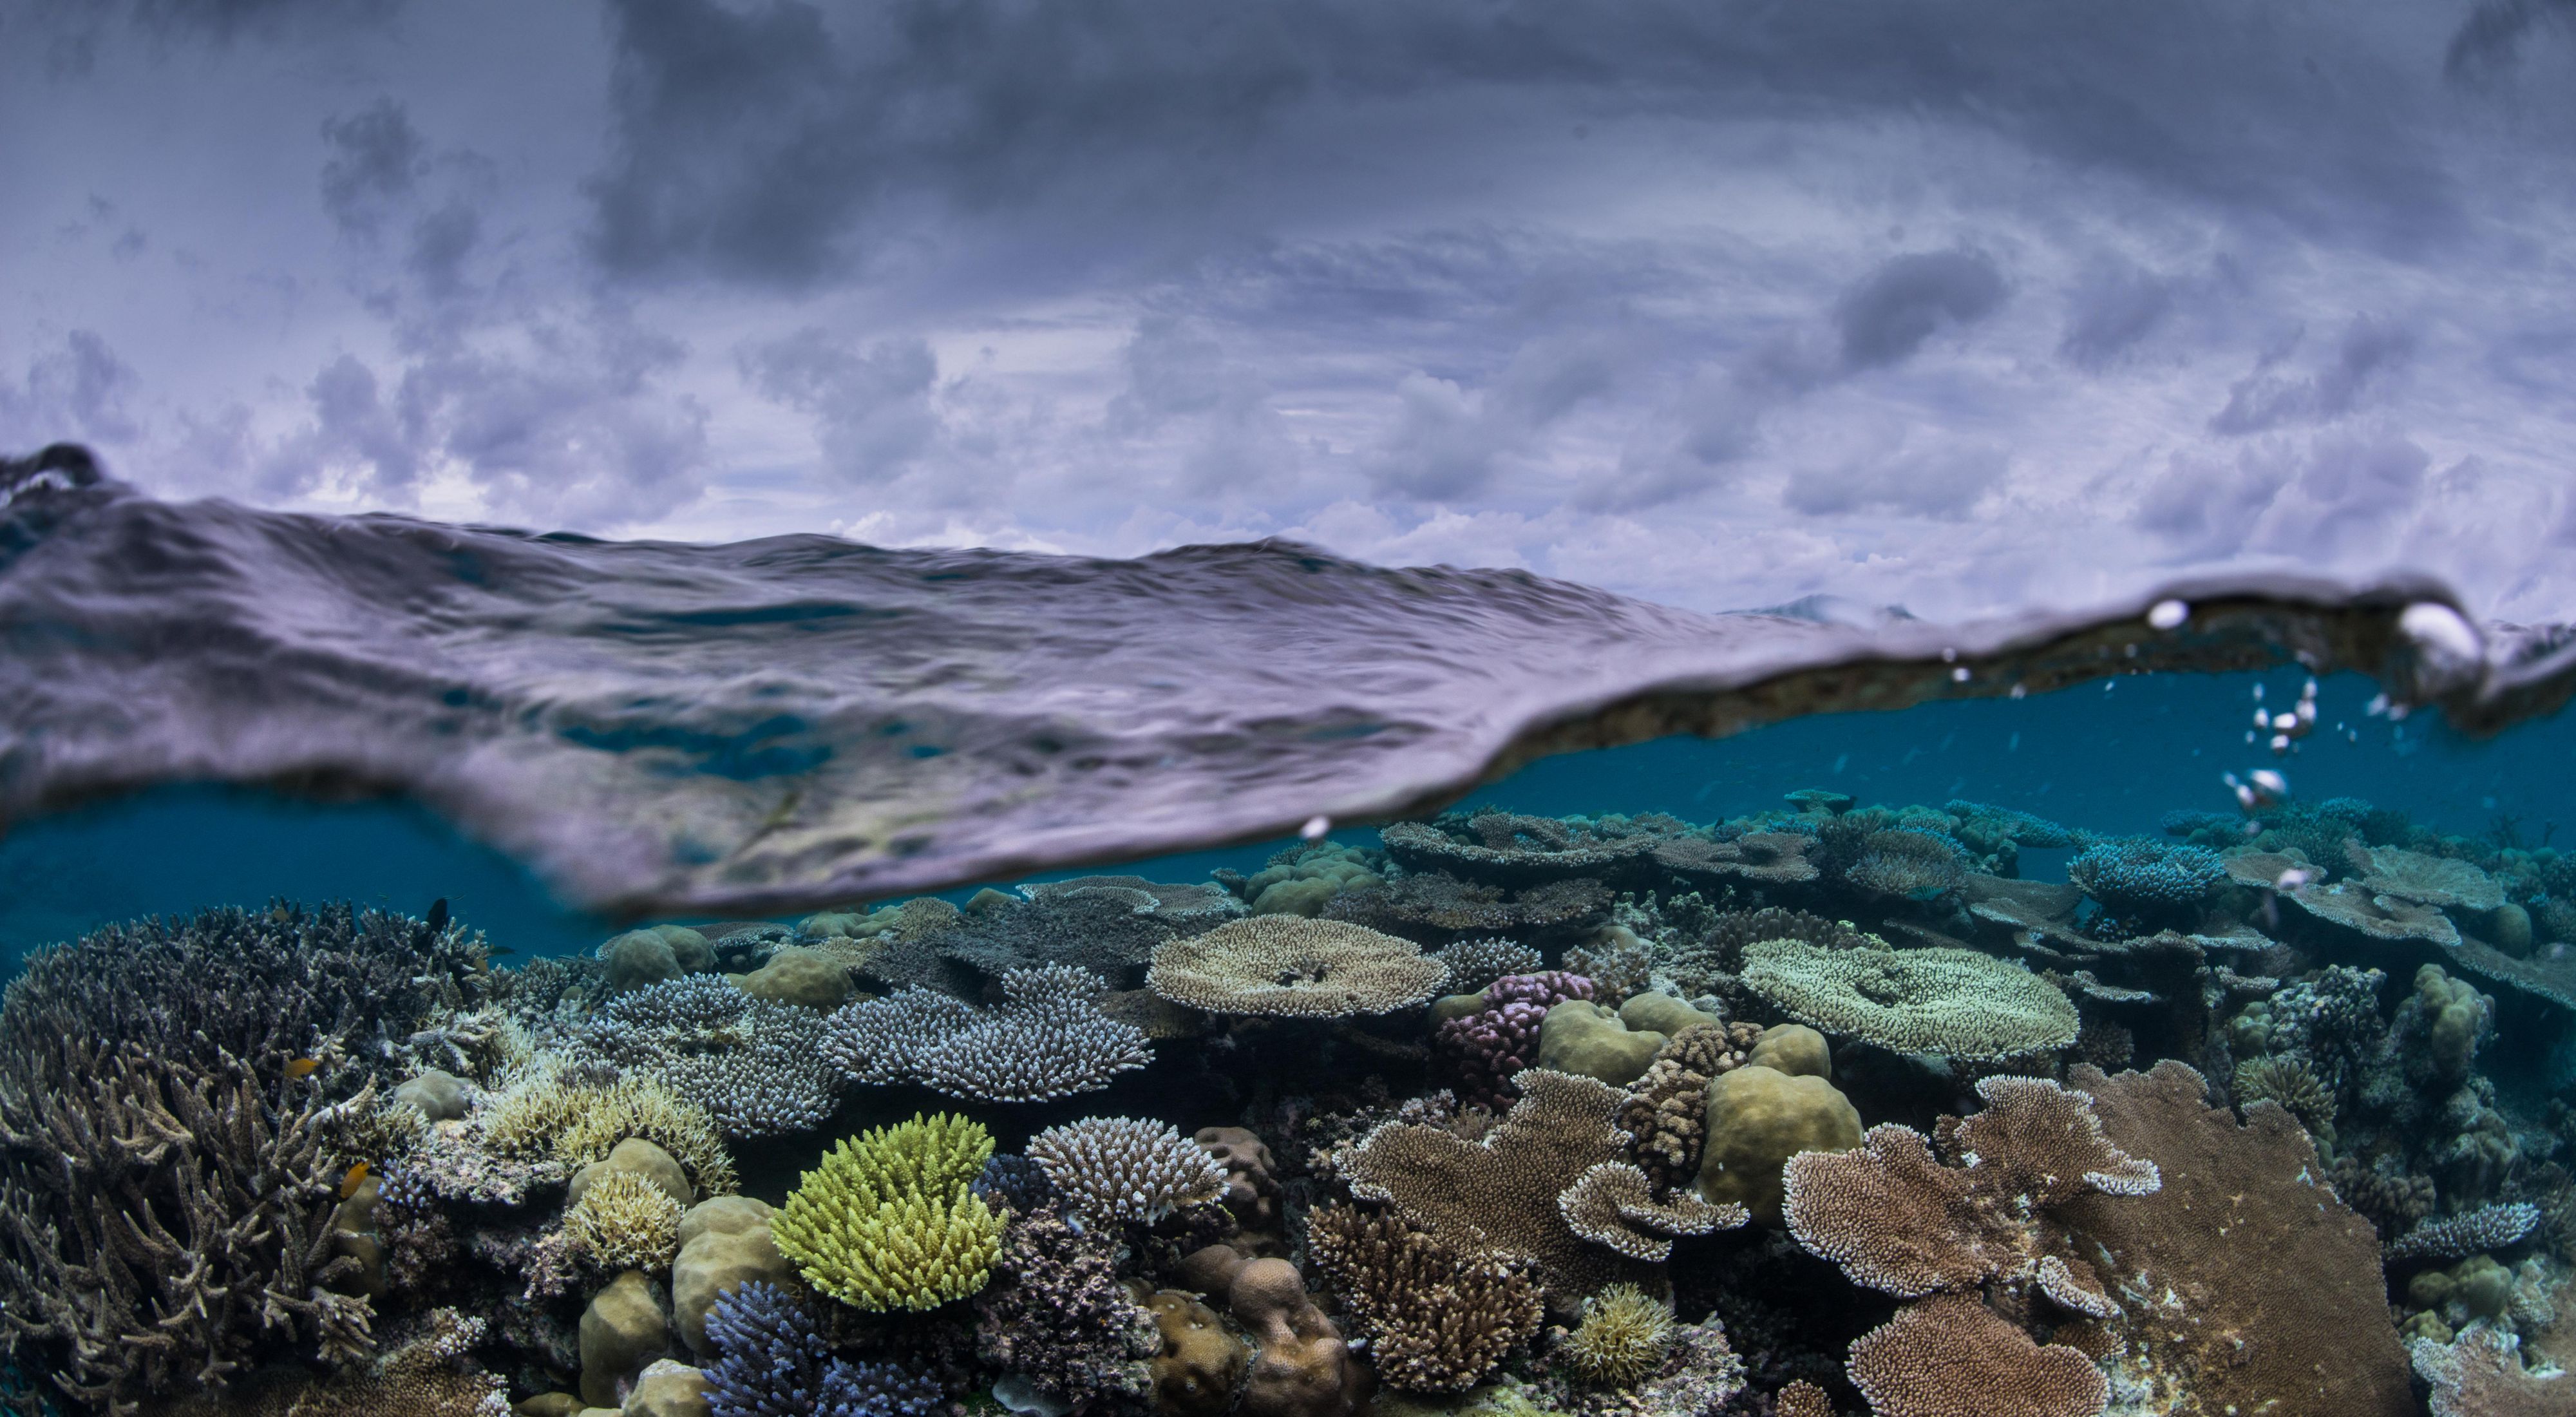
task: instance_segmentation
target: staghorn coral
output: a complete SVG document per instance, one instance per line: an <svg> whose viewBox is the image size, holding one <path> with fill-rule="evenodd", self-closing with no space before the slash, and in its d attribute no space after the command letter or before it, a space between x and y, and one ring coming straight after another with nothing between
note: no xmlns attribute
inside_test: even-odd
<svg viewBox="0 0 2576 1417"><path fill-rule="evenodd" d="M2447 1345L2420 1337L2412 1344L2411 1366L2429 1384L2431 1417L2560 1417L2576 1408L2576 1378L2562 1371L2542 1376L2528 1371L2519 1353L2519 1340L2512 1332L2478 1324Z"/></svg>
<svg viewBox="0 0 2576 1417"><path fill-rule="evenodd" d="M1430 952L1430 957L1440 961L1449 972L1439 988L1451 993L1477 992L1503 976L1533 974L1545 969L1543 956L1536 950L1502 937L1464 939Z"/></svg>
<svg viewBox="0 0 2576 1417"><path fill-rule="evenodd" d="M1602 1162L1586 1170L1559 1194L1559 1210L1569 1229L1579 1236L1637 1261L1660 1262L1669 1257L1673 1236L1700 1235L1747 1224L1751 1215L1741 1204L1713 1204L1685 1190L1658 1200L1645 1173L1629 1162Z"/></svg>
<svg viewBox="0 0 2576 1417"><path fill-rule="evenodd" d="M2097 840L2068 860L2068 879L2092 898L2118 914L2161 918L2192 910L2219 892L2228 877L2219 855L2205 848L2173 844L2142 837Z"/></svg>
<svg viewBox="0 0 2576 1417"><path fill-rule="evenodd" d="M994 1283L975 1299L977 1356L1076 1410L1118 1405L1148 1392L1153 1379L1149 1364L1161 1347L1155 1319L1115 1277L1119 1246L1114 1229L1078 1227L1059 1214L1040 1210L1020 1215L1006 1232L994 1263Z"/></svg>
<svg viewBox="0 0 2576 1417"><path fill-rule="evenodd" d="M1929 1053L1964 1061L1996 1061L2068 1047L2076 1040L2080 1019L2061 989L2026 969L1972 950L1939 947L1898 950L1883 945L1848 949L1825 948L1795 940L1771 940L1746 946L1743 983L1792 1017L1826 1033L1855 1038L1898 1052Z"/></svg>
<svg viewBox="0 0 2576 1417"><path fill-rule="evenodd" d="M2099 1417L2108 1401L2109 1386L2102 1372L2081 1351L2058 1344L2039 1345L1970 1296L1947 1294L1905 1305L1890 1321L1852 1342L1848 1375L1879 1417Z"/></svg>
<svg viewBox="0 0 2576 1417"><path fill-rule="evenodd" d="M1516 1079L1525 1095L1480 1141L1469 1141L1444 1128L1400 1121L1383 1124L1341 1155L1338 1165L1356 1197L1389 1204L1463 1253L1521 1255L1536 1260L1544 1288L1570 1303L1615 1281L1645 1277L1647 1267L1584 1240L1567 1224L1558 1204L1561 1193L1595 1165L1621 1159L1623 1136L1612 1123L1625 1093L1592 1080L1530 1068Z"/></svg>
<svg viewBox="0 0 2576 1417"><path fill-rule="evenodd" d="M807 1306L777 1286L756 1279L742 1282L720 1296L707 1315L706 1330L718 1356L704 1371L704 1398L711 1417L929 1417L944 1396L937 1382L906 1372L892 1363L855 1363L834 1356Z"/></svg>
<svg viewBox="0 0 2576 1417"><path fill-rule="evenodd" d="M0 1306L14 1363L74 1400L100 1408L217 1385L271 1357L350 1357L370 1346L371 1305L330 1287L354 1283L361 1260L333 1255L338 1168L325 1148L394 1084L412 1032L481 1002L485 949L460 927L338 905L311 911L282 903L262 913L228 910L103 929L76 942L33 952L0 1006Z"/></svg>
<svg viewBox="0 0 2576 1417"><path fill-rule="evenodd" d="M611 1270L640 1269L657 1273L668 1269L679 1248L679 1227L684 1207L660 1187L633 1172L611 1170L599 1176L565 1212L564 1229L573 1244L600 1268Z"/></svg>
<svg viewBox="0 0 2576 1417"><path fill-rule="evenodd" d="M623 1074L653 1078L706 1112L726 1138L749 1139L814 1130L833 1110L843 1078L819 1053L824 1017L812 1008L754 997L719 976L699 974L642 985L607 1001L575 1037L574 1058L608 1064Z"/></svg>
<svg viewBox="0 0 2576 1417"><path fill-rule="evenodd" d="M507 1386L501 1376L485 1371L472 1355L491 1339L487 1319L439 1306L389 1333L383 1351L366 1361L319 1376L295 1367L273 1366L245 1374L222 1390L146 1407L152 1417L380 1417L398 1412L403 1417L510 1417Z"/></svg>
<svg viewBox="0 0 2576 1417"><path fill-rule="evenodd" d="M942 1113L870 1131L839 1142L816 1170L805 1172L784 1207L770 1220L773 1243L817 1289L853 1307L871 1310L931 1308L981 1289L988 1275L1004 1225L1000 1214L969 1190L992 1151L992 1138L981 1125Z"/></svg>
<svg viewBox="0 0 2576 1417"><path fill-rule="evenodd" d="M1253 916L1158 948L1147 977L1148 987L1167 1000L1208 1012L1294 1017L1339 1017L1390 1012L1429 1001L1447 970L1408 941L1346 923L1289 916Z"/></svg>
<svg viewBox="0 0 2576 1417"><path fill-rule="evenodd" d="M1456 1072L1459 1088L1468 1100L1494 1109L1504 1108L1517 1093L1512 1077L1536 1061L1546 1014L1557 1004L1569 1000L1590 1000L1594 987L1589 979L1562 971L1546 971L1536 974L1503 976L1464 1003L1470 1010L1442 1021L1434 1034L1434 1046ZM1453 1007L1452 1001L1444 1000L1434 1016Z"/></svg>
<svg viewBox="0 0 2576 1417"><path fill-rule="evenodd" d="M1585 1378L1595 1383L1623 1387L1637 1383L1662 1363L1672 1343L1676 1326L1669 1306L1632 1283L1613 1284L1585 1300L1579 1324L1554 1350Z"/></svg>
<svg viewBox="0 0 2576 1417"><path fill-rule="evenodd" d="M1324 1205L1310 1212L1307 1242L1310 1264L1323 1277L1369 1343L1378 1377L1397 1388L1419 1392L1461 1392L1481 1381L1509 1352L1535 1335L1544 1310L1527 1261L1515 1256L1464 1253L1394 1211L1371 1215L1349 1206Z"/></svg>
<svg viewBox="0 0 2576 1417"><path fill-rule="evenodd" d="M2383 1256L2390 1264L2425 1258L2449 1260L2496 1251L2521 1241L2541 1223L2540 1207L2524 1202L2485 1205L2472 1211L2425 1220L2385 1246Z"/></svg>
<svg viewBox="0 0 2576 1417"><path fill-rule="evenodd" d="M919 986L905 988L883 998L857 1000L829 1014L817 1045L819 1055L846 1077L860 1083L887 1085L913 1081L919 1076L921 1055L927 1048L975 1022L976 1010L951 994Z"/></svg>
<svg viewBox="0 0 2576 1417"><path fill-rule="evenodd" d="M2054 1210L2078 1248L2114 1276L2132 1317L2116 1330L2128 1346L2122 1369L2190 1393L2206 1413L2265 1411L2278 1417L2403 1417L2413 1411L2403 1351L2390 1316L2375 1234L2326 1190L2312 1142L2292 1118L2272 1106L2254 1106L2241 1126L2231 1111L2207 1105L2205 1079L2185 1065L2167 1059L2150 1072L2108 1077L2079 1065L2069 1079L2090 1096L2107 1140L2132 1155L2167 1159L2160 1190L2143 1196L2077 1196Z"/></svg>
<svg viewBox="0 0 2576 1417"><path fill-rule="evenodd" d="M1156 1221L1176 1211L1211 1204L1227 1192L1228 1176L1205 1149L1169 1125L1141 1119L1096 1116L1046 1129L1029 1140L1028 1155L1042 1166L1058 1191L1083 1215L1097 1221Z"/></svg>

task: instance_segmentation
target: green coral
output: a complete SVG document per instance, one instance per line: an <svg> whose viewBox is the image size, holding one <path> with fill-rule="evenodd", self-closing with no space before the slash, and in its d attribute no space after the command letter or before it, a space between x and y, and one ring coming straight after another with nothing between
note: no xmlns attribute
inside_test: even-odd
<svg viewBox="0 0 2576 1417"><path fill-rule="evenodd" d="M1586 1300L1579 1326L1562 1341L1559 1351L1582 1376L1598 1384L1630 1386L1655 1370L1664 1360L1674 1334L1674 1318L1668 1306L1634 1284L1615 1284Z"/></svg>
<svg viewBox="0 0 2576 1417"><path fill-rule="evenodd" d="M942 1113L878 1129L841 1141L808 1173L770 1224L774 1244L814 1287L845 1303L864 1310L928 1309L975 1293L985 1286L1004 1226L1003 1216L969 1189L995 1145L983 1125Z"/></svg>

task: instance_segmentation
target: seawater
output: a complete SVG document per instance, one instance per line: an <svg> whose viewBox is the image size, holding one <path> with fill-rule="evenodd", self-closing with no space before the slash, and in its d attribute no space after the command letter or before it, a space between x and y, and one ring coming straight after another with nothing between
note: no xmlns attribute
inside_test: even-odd
<svg viewBox="0 0 2576 1417"><path fill-rule="evenodd" d="M2454 1413L2576 1410L2576 856L2576 739L2562 633L2470 625L2432 586L2205 585L1985 627L1685 615L1517 576L1360 568L1300 547L1195 548L1144 564L876 551L810 539L694 549L156 504L72 467L1 502L0 938L15 984L0 1029L11 1401L30 1412L1049 1413L1259 1417L2008 1413ZM972 1152L892 1224L964 1216L947 1288L888 1303L854 1280L846 1171L898 1143ZM355 938L427 970L289 1040L185 994L244 949L292 996L299 965ZM1208 995L1205 941L1329 934L1377 952L1362 983L1291 950ZM1935 1042L1890 1043L1935 958L1983 983ZM2079 864L2100 843L2209 879L2122 895ZM1261 881L1330 861L1341 885L1256 928ZM269 1315L210 1304L184 1255L273 1290ZM1487 930L1395 898L1435 882L1528 927ZM68 958L168 989L160 1000L101 996L55 966ZM612 1087L663 1089L687 1125L606 1108ZM216 1185L246 1135L281 1159L253 1185ZM1086 1061L1032 1084L1008 1054L1040 1046ZM572 1199L622 1167L632 1215ZM108 1224L168 1237L111 1265ZM2053 1030L2045 1046L1981 1053L1967 1038ZM628 1120L584 1141L543 1107ZM2278 745L2271 719L2313 691L2316 714ZM1819 1003L1811 981L1849 968L1850 998Z"/></svg>

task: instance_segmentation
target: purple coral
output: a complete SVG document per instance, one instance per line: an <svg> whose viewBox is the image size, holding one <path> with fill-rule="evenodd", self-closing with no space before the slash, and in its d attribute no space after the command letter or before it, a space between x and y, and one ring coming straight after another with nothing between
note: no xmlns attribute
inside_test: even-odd
<svg viewBox="0 0 2576 1417"><path fill-rule="evenodd" d="M1435 1036L1435 1044L1451 1061L1459 1077L1461 1097L1496 1111L1505 1110L1519 1094L1511 1078L1536 1060L1541 1025L1552 1006L1569 999L1591 1000L1595 994L1592 980L1584 976L1557 970L1501 977L1481 992L1486 1005L1481 1011L1443 1022Z"/></svg>
<svg viewBox="0 0 2576 1417"><path fill-rule="evenodd" d="M720 1355L706 1370L705 1395L712 1417L926 1417L945 1395L934 1381L890 1363L853 1362L833 1356L812 1315L777 1286L750 1279L725 1292L708 1315L707 1330Z"/></svg>

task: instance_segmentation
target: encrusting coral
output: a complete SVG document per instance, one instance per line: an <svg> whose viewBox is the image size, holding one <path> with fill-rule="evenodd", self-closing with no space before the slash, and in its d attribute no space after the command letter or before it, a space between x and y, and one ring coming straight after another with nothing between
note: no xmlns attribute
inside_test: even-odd
<svg viewBox="0 0 2576 1417"><path fill-rule="evenodd" d="M816 1289L854 1307L871 1310L926 1309L975 1293L986 1283L1004 1225L1002 1215L970 1191L992 1149L991 1135L979 1124L944 1113L866 1132L838 1143L815 1171L806 1172L769 1227L776 1247Z"/></svg>
<svg viewBox="0 0 2576 1417"><path fill-rule="evenodd" d="M1386 1013L1429 1001L1448 974L1445 964L1424 955L1412 942L1352 924L1286 915L1265 915L1232 921L1200 935L1171 941L1156 950L1146 984L1166 1000L1212 1013L1300 1017L1334 1017Z"/></svg>
<svg viewBox="0 0 2576 1417"><path fill-rule="evenodd" d="M1309 1213L1307 1242L1310 1259L1369 1342L1372 1363L1380 1379L1397 1388L1420 1392L1462 1392L1482 1381L1507 1354L1536 1334L1544 1309L1527 1260L1508 1255L1464 1253L1394 1211L1370 1215L1349 1206L1326 1205Z"/></svg>
<svg viewBox="0 0 2576 1417"><path fill-rule="evenodd" d="M1858 1039L1896 1052L1931 1054L1962 1061L1997 1061L2064 1048L2075 1042L2081 1020L2061 989L2026 969L1973 950L1941 947L1894 949L1882 944L1840 950L1789 939L1748 944L1744 952L1743 983L1798 1021L1832 1035Z"/></svg>

